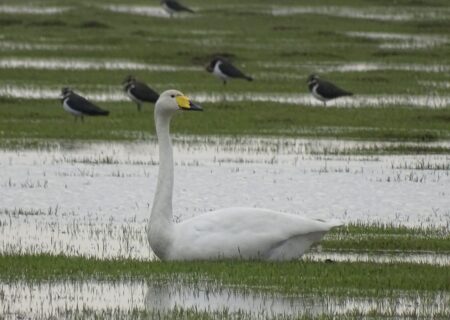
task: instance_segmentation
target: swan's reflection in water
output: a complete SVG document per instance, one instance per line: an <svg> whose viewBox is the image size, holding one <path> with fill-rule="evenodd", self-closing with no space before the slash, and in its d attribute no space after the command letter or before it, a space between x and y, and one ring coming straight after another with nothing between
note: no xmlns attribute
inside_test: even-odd
<svg viewBox="0 0 450 320"><path fill-rule="evenodd" d="M147 311L158 311L164 313L177 309L188 309L211 312L220 312L253 314L256 316L271 316L283 314L286 315L295 315L309 311L309 313L316 314L323 311L322 305L315 305L314 298L292 298L263 293L247 292L241 288L231 289L212 288L205 286L193 286L178 285L170 284L155 284L149 285L145 298L145 307Z"/></svg>
<svg viewBox="0 0 450 320"><path fill-rule="evenodd" d="M221 312L225 311L230 312L236 312L260 315L293 314L300 312L299 307L304 307L304 302L300 303L289 298L275 297L262 293L247 293L241 289L234 290L229 288L225 289L211 288L196 286L195 287L169 284L171 285L150 285L145 296L145 308L149 311L154 311L167 312L172 310L181 308L212 312L216 311Z"/></svg>
<svg viewBox="0 0 450 320"><path fill-rule="evenodd" d="M34 282L22 281L0 282L0 315L5 319L16 319L20 317L46 319L53 317L60 319L101 318L128 319L133 315L152 316L160 315L169 318L183 312L190 313L194 318L205 313L212 315L217 314L225 318L240 314L244 319L268 319L277 318L296 319L302 316L325 317L343 315L356 315L378 317L389 316L390 319L410 319L411 313L422 319L430 319L434 318L449 319L450 311L450 294L446 292L422 292L418 291L390 292L384 297L380 295L376 297L370 296L351 297L337 294L333 295L325 292L291 296L270 292L264 292L264 287L254 291L241 287L225 287L214 282L174 280L149 280L127 280L105 281L94 280L74 281L52 281Z"/></svg>
<svg viewBox="0 0 450 320"><path fill-rule="evenodd" d="M314 316L355 314L355 312L361 315L375 314L380 315L390 315L397 319L402 319L409 314L415 314L427 317L436 313L449 313L450 295L443 293L439 293L422 296L415 294L376 298L364 297L330 296L326 294L312 294L300 296L286 296L272 293L250 292L241 288L211 288L207 286L192 286L177 285L171 284L163 284L149 285L145 298L145 309L150 312L157 311L163 313L169 313L175 310L194 310L200 312L221 313L228 314L237 313L246 315L256 319L263 319L282 316L296 318L300 316Z"/></svg>

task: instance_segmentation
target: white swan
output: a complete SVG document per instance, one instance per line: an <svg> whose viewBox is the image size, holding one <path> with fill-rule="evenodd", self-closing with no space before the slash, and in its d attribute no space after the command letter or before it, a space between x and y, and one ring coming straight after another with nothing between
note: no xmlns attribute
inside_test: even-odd
<svg viewBox="0 0 450 320"><path fill-rule="evenodd" d="M147 230L149 244L155 254L162 260L191 260L236 259L287 260L298 258L314 243L318 241L332 228L341 225L336 221L327 222L304 218L297 215L256 208L229 208L207 213L178 223L173 223L172 204L172 197L174 177L173 156L171 141L169 133L170 121L173 115L179 110L202 110L179 91L169 90L162 93L155 106L155 123L159 146L159 172L152 210Z"/></svg>

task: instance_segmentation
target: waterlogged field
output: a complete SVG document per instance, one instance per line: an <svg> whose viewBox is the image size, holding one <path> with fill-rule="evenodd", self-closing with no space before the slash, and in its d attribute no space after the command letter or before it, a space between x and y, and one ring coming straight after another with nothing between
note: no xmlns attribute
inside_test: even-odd
<svg viewBox="0 0 450 320"><path fill-rule="evenodd" d="M448 155L423 155L419 156L391 155L338 155L342 151L350 152L358 148L372 148L377 144L326 140L313 141L290 139L228 138L179 137L175 139L175 174L177 182L173 202L175 218L181 220L216 209L235 206L247 206L269 208L322 219L338 219L349 223L366 225L381 224L419 228L446 228L450 219L448 188L450 184L450 159ZM149 258L149 251L145 231L158 171L157 142L153 140L144 143L100 143L73 145L71 149L13 150L0 152L0 162L2 166L0 189L3 195L1 212L2 246L4 252L30 254L43 253L92 256L102 258Z"/></svg>
<svg viewBox="0 0 450 320"><path fill-rule="evenodd" d="M5 0L0 7L2 31L0 35L0 136L3 142L22 144L24 138L127 140L136 138L135 132L153 133L151 106L140 115L122 91L121 83L128 74L133 74L159 92L172 87L179 89L204 105L207 115L199 115L177 123L172 130L181 133L207 134L304 136L362 139L436 141L449 139L450 96L448 90L450 80L449 29L450 12L446 0L418 1L401 0L387 5L367 0L317 1L313 4L304 4L289 0L279 4L272 1L232 1L213 3L203 0L187 1L197 14L185 14L170 18L157 3L137 0L125 4L116 0L101 0L94 3L67 1L46 1L31 5L25 1ZM89 120L89 125L73 127L73 118L62 110L58 97L62 86L68 86L112 112L108 118ZM306 78L312 73L316 73L355 93L354 97L331 101L326 109L308 93ZM227 57L256 80L250 81L232 81L225 86L204 69L212 57L219 54Z"/></svg>
<svg viewBox="0 0 450 320"><path fill-rule="evenodd" d="M156 2L107 0L92 2L3 0L0 7L0 319L32 318L37 319L148 319L450 319L450 76L450 9L446 0L423 1L319 0L312 3L261 0L216 2L201 0L184 0L196 13L169 17ZM264 207L322 219L341 219L346 225L332 231L300 261L277 263L234 261L171 263L157 261L148 245L145 230L151 208L158 166L157 143L154 136L153 107L148 104L140 114L122 91L121 82L130 73L159 91L177 87L204 106L205 112L174 118L175 175L174 208L176 221L230 206ZM69 86L112 113L108 117L77 122L62 109L58 97L63 86ZM353 97L328 102L327 108L310 96L305 82L309 73L316 73L355 93ZM205 71L205 66L217 53L227 57L256 80L230 82L226 86Z"/></svg>
<svg viewBox="0 0 450 320"><path fill-rule="evenodd" d="M339 218L347 225L328 234L319 246L307 253L302 261L286 264L231 262L209 263L157 263L148 245L145 230L155 186L158 166L156 140L150 139L144 143L104 143L51 145L37 150L5 150L0 153L2 206L0 211L2 296L5 303L2 312L9 317L26 314L42 317L94 317L111 318L146 317L162 314L169 319L181 313L183 318L298 318L370 316L399 318L413 316L444 318L448 316L450 250L448 192L450 184L450 158L446 155L371 155L370 150L386 147L395 147L395 143L325 140L176 136L174 140L176 185L174 199L174 211L177 221L223 207L238 206L265 207L322 219ZM423 279L415 279L417 272L423 272ZM350 279L355 271L360 279ZM367 154L354 155L362 150Z"/></svg>

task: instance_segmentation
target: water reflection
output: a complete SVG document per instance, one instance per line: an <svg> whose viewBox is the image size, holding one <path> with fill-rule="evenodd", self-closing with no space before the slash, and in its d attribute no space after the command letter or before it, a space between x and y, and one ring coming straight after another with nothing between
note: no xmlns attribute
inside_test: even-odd
<svg viewBox="0 0 450 320"><path fill-rule="evenodd" d="M389 292L389 296L366 297L362 296L358 297L336 296L324 293L317 295L312 294L295 296L246 290L238 287L227 287L199 282L188 284L173 282L117 281L63 281L27 282L23 281L0 283L1 295L0 314L7 319L16 319L23 316L31 318L67 317L72 318L109 314L112 318L127 319L131 314L168 315L178 312L190 311L196 313L205 312L224 315L239 314L250 319L270 319L282 316L292 320L302 315L315 316L330 316L356 314L363 316L389 316L395 319L403 319L413 314L423 318L431 318L435 315L449 315L450 311L448 293L410 292Z"/></svg>

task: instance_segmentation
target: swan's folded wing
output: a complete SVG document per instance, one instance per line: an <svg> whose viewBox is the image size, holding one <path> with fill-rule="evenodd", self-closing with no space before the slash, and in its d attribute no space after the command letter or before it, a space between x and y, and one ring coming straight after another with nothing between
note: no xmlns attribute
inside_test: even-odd
<svg viewBox="0 0 450 320"><path fill-rule="evenodd" d="M281 247L296 247L300 255L306 249L314 242L321 238L323 234L338 224L309 219L294 215L264 209L248 208L230 208L208 213L185 221L179 224L178 233L176 237L177 247L192 255L198 255L200 260L209 255L216 258L220 256L233 256L237 258L269 258Z"/></svg>

